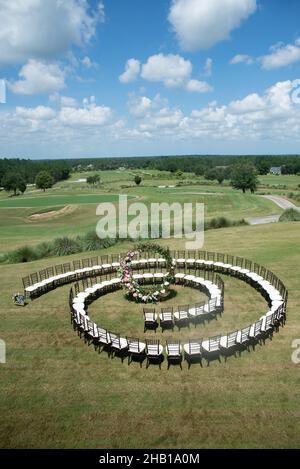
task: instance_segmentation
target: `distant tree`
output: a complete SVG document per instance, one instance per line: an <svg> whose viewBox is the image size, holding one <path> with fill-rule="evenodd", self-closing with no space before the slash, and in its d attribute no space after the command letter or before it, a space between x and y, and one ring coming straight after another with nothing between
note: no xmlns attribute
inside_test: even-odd
<svg viewBox="0 0 300 469"><path fill-rule="evenodd" d="M27 186L26 187L26 182L22 179L19 184L18 188L22 194L24 194L26 190Z"/></svg>
<svg viewBox="0 0 300 469"><path fill-rule="evenodd" d="M244 194L249 189L253 194L257 188L258 180L255 167L251 164L247 163L244 163L237 165L233 168L232 173L232 178L231 183L233 188L242 190Z"/></svg>
<svg viewBox="0 0 300 469"><path fill-rule="evenodd" d="M215 178L215 170L211 168L204 172L204 178L208 180L214 180Z"/></svg>
<svg viewBox="0 0 300 469"><path fill-rule="evenodd" d="M134 181L136 185L140 185L142 181L142 180L141 176L137 175L136 176L135 174Z"/></svg>
<svg viewBox="0 0 300 469"><path fill-rule="evenodd" d="M50 188L53 186L54 180L53 182L53 178L51 175L48 171L40 171L37 175L35 181L36 186L38 189L42 189L45 193L45 190Z"/></svg>
<svg viewBox="0 0 300 469"><path fill-rule="evenodd" d="M210 180L217 180L219 184L223 184L222 183L224 180L226 175L225 170L224 168L212 168L207 171L206 172L204 176L205 176L205 179Z"/></svg>
<svg viewBox="0 0 300 469"><path fill-rule="evenodd" d="M181 169L177 169L175 174L177 178L181 178L183 175L183 171Z"/></svg>
<svg viewBox="0 0 300 469"><path fill-rule="evenodd" d="M100 175L98 174L94 174L94 175L87 177L87 182L89 185L93 185L94 186L98 184L100 184Z"/></svg>
<svg viewBox="0 0 300 469"><path fill-rule="evenodd" d="M14 192L14 195L16 195L18 190L20 190L20 192L24 193L26 189L26 183L22 176L16 173L8 173L3 177L2 181L2 185L7 192Z"/></svg>
<svg viewBox="0 0 300 469"><path fill-rule="evenodd" d="M269 160L266 160L260 159L256 165L257 170L260 175L267 175L269 172L271 167L268 161Z"/></svg>
<svg viewBox="0 0 300 469"><path fill-rule="evenodd" d="M171 172L174 173L176 172L178 168L176 162L169 159L167 160L166 161L165 167L162 167L163 170L166 170Z"/></svg>
<svg viewBox="0 0 300 469"><path fill-rule="evenodd" d="M223 184L222 183L224 180L226 176L225 169L221 168L216 168L215 173L215 178L218 182L219 184Z"/></svg>

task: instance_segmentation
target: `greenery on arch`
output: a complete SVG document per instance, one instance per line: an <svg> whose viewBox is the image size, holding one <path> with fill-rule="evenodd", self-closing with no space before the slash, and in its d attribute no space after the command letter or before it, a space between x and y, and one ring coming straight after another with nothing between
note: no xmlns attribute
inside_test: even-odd
<svg viewBox="0 0 300 469"><path fill-rule="evenodd" d="M123 287L126 291L126 297L131 300L141 303L156 303L168 293L170 284L174 278L174 271L172 257L168 248L164 248L154 243L139 243L132 250L128 251L124 258L121 260L120 265L119 273ZM164 278L162 284L158 285L157 284L149 285L140 285L134 275L132 267L132 262L136 256L140 255L144 251L149 252L154 252L166 260L166 266L167 274Z"/></svg>

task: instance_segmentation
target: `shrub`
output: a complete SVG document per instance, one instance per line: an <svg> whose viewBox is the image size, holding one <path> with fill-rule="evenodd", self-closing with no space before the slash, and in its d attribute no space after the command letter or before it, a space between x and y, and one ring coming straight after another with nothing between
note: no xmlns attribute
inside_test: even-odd
<svg viewBox="0 0 300 469"><path fill-rule="evenodd" d="M205 230L216 229L231 227L236 226L241 226L249 224L243 219L241 220L231 220L225 217L215 217L217 218L213 218L206 223L205 224Z"/></svg>
<svg viewBox="0 0 300 469"><path fill-rule="evenodd" d="M36 250L37 258L40 259L50 257L53 255L53 242L42 242L36 246Z"/></svg>
<svg viewBox="0 0 300 469"><path fill-rule="evenodd" d="M109 247L113 245L117 242L117 239L105 238L107 239L100 239L95 231L90 231L84 235L77 238L80 242L84 251L93 251Z"/></svg>
<svg viewBox="0 0 300 469"><path fill-rule="evenodd" d="M38 258L37 254L34 248L28 246L24 246L19 248L14 251L10 252L7 256L7 260L11 263L22 263L34 261L34 260L39 259Z"/></svg>
<svg viewBox="0 0 300 469"><path fill-rule="evenodd" d="M213 229L222 228L232 226L232 222L225 217L218 217L210 220L210 228Z"/></svg>
<svg viewBox="0 0 300 469"><path fill-rule="evenodd" d="M73 254L80 252L81 248L80 242L77 240L67 237L63 237L61 238L56 238L53 242L52 251L52 255L57 256L63 256Z"/></svg>
<svg viewBox="0 0 300 469"><path fill-rule="evenodd" d="M290 209L288 209L283 212L279 219L280 222L287 222L296 221L300 221L300 211L299 211L292 208Z"/></svg>

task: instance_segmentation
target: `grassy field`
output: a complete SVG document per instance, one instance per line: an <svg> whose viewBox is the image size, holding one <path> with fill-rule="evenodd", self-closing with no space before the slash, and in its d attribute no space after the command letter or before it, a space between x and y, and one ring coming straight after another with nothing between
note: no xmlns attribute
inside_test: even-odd
<svg viewBox="0 0 300 469"><path fill-rule="evenodd" d="M62 195L50 194L46 193L43 197L31 196L8 198L0 200L0 208L16 208L39 207L50 207L54 204L56 205L77 204L98 204L104 202L116 202L118 199L118 195L102 194L85 194L81 195L76 193L68 195Z"/></svg>
<svg viewBox="0 0 300 469"><path fill-rule="evenodd" d="M189 203L204 203L206 220L216 217L224 216L232 220L239 220L245 217L254 217L281 213L280 209L273 203L256 195L246 194L233 190L229 187L217 185L208 186L196 185L188 185L181 187L173 187L159 188L160 185L174 185L174 180L152 180L151 178L158 177L157 172L149 175L139 188L132 183L131 173L127 171L118 172L124 179L119 183L113 171L106 171L104 180L106 181L103 187L91 189L85 183L79 184L69 181L58 184L44 193L40 191L30 190L26 195L17 197L9 197L2 192L0 198L0 254L25 245L34 245L42 241L46 241L59 236L83 234L90 230L94 230L97 223L96 208L100 202L117 202L119 193L128 195L129 202L141 201L148 205L152 202L159 203L163 201L170 203L176 202ZM54 207L62 207L69 205L74 207L73 211L64 213L55 218L31 220L30 216L40 211L50 211ZM74 176L76 181L85 175L84 173L79 173ZM123 181L127 181L128 186L122 189ZM162 177L166 177L165 172Z"/></svg>
<svg viewBox="0 0 300 469"><path fill-rule="evenodd" d="M81 341L70 325L67 298L69 287L60 288L36 300L23 309L12 306L11 295L21 288L21 277L45 267L68 261L69 257L52 258L27 264L1 265L1 329L0 338L7 344L7 363L0 366L2 398L0 402L0 447L97 448L142 448L273 447L300 447L300 428L299 367L291 362L291 340L300 337L298 314L300 305L299 292L300 237L299 223L281 223L270 225L237 227L206 232L204 248L248 257L272 269L286 284L290 293L287 325L272 340L250 353L244 353L239 359L231 358L225 363L213 362L209 368L194 365L190 370L171 367L168 372L165 362L161 371L153 365L147 370L134 363L129 366L116 358L112 360L104 353L99 355ZM130 203L142 200L147 206L152 202L204 203L206 220L220 216L235 220L247 217L263 216L282 212L275 204L261 197L232 190L227 183L218 186L185 173L183 186L160 188L178 183L170 173L119 170L101 172L102 186L93 189L76 181L90 174L78 173L44 193L29 187L25 197L8 198L4 192L0 193L0 254L24 245L32 245L61 236L74 236L94 230L97 222L96 207L99 202L117 202L117 193L128 194ZM237 329L255 320L266 311L267 305L254 290L238 280L225 277L225 312L223 317L204 326L155 335L164 341L171 337L185 340L189 337L204 337ZM120 290L96 301L90 307L89 313L92 319L106 327L124 334L143 337L141 307L125 300ZM281 193L273 186L283 184L295 191L299 177L267 176L261 179L268 192ZM182 304L195 302L203 298L197 291L186 288L176 287L177 295L163 304ZM72 210L47 219L31 219L30 215L59 209L71 205ZM169 240L161 243L175 249L183 248L181 241ZM141 187L134 186L133 177L137 172L143 175ZM125 251L129 244L123 243L104 252ZM70 258L88 257L83 253ZM149 338L155 333L147 332Z"/></svg>
<svg viewBox="0 0 300 469"><path fill-rule="evenodd" d="M261 185L272 186L285 185L289 189L299 190L300 186L299 187L300 181L300 176L298 175L277 175L279 176L273 175L260 175L259 177L259 181Z"/></svg>
<svg viewBox="0 0 300 469"><path fill-rule="evenodd" d="M297 448L300 442L299 386L300 382L299 367L291 362L291 340L300 338L299 311L299 276L300 248L299 223L282 224L250 226L211 231L206 234L204 248L246 256L271 268L286 284L290 293L287 324L284 328L263 346L257 346L255 352L245 353L239 358L230 357L226 363L213 362L210 367L192 366L190 370L171 367L169 371L164 363L161 371L155 366L140 369L138 364L133 363L129 366L116 358L112 360L104 353L99 355L79 339L70 324L67 302L68 287L63 287L44 296L31 303L24 309L13 306L10 297L21 285L21 276L45 266L60 263L65 259L50 259L29 264L1 266L1 338L7 343L7 363L0 366L2 397L0 403L0 447L105 448L175 448L244 447ZM266 310L266 305L260 296L240 281L225 277L225 310L223 318L189 332L198 337L225 332L255 319ZM124 301L120 292L102 298L91 305L90 314L94 319L125 333L128 329L142 337L143 331L139 308ZM179 291L174 302L194 301L195 291ZM174 239L168 242L171 248L181 247ZM164 339L169 336L157 332L157 337ZM187 337L189 331L182 331L181 338Z"/></svg>

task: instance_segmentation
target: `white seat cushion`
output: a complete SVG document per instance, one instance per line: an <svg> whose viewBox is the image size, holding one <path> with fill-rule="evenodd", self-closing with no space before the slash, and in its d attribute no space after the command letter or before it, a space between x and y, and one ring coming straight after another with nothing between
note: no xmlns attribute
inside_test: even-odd
<svg viewBox="0 0 300 469"><path fill-rule="evenodd" d="M216 345L209 347L209 340L207 340L202 342L202 347L205 351L210 352L214 352L219 350L219 347Z"/></svg>
<svg viewBox="0 0 300 469"><path fill-rule="evenodd" d="M158 348L157 345L148 345L147 350L147 355L156 356L158 356L162 354L163 352L163 346L161 345L160 344Z"/></svg>
<svg viewBox="0 0 300 469"><path fill-rule="evenodd" d="M160 320L164 322L165 321L171 321L173 320L172 313L163 313L159 314L159 316Z"/></svg>
<svg viewBox="0 0 300 469"><path fill-rule="evenodd" d="M179 346L175 344L169 344L166 348L167 355L170 357L180 357L182 353L182 347L181 345Z"/></svg>
<svg viewBox="0 0 300 469"><path fill-rule="evenodd" d="M174 313L174 317L178 320L183 320L188 319L188 313L183 311L175 311Z"/></svg>
<svg viewBox="0 0 300 469"><path fill-rule="evenodd" d="M131 353L143 353L145 351L146 345L145 343L139 342L133 342L129 344L129 346L128 351Z"/></svg>
<svg viewBox="0 0 300 469"><path fill-rule="evenodd" d="M183 346L183 350L184 348L185 353L191 356L196 355L201 355L201 345L198 343L193 343L191 347L191 350L189 344L184 344Z"/></svg>
<svg viewBox="0 0 300 469"><path fill-rule="evenodd" d="M113 339L112 337L111 342L111 346L120 350L128 347L128 343L127 339L123 338L117 339Z"/></svg>
<svg viewBox="0 0 300 469"><path fill-rule="evenodd" d="M157 320L157 314L155 313L145 313L144 316L144 320L147 322L156 322Z"/></svg>

